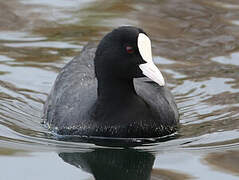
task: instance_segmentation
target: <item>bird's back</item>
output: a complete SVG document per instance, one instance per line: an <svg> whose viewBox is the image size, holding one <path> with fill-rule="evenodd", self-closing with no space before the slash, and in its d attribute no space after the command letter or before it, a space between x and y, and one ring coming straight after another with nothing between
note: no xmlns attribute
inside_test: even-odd
<svg viewBox="0 0 239 180"><path fill-rule="evenodd" d="M44 105L44 113L43 117L46 124L53 128L58 127L64 127L71 126L77 123L79 119L83 120L89 118L88 110L96 100L97 91L95 74L94 73L94 62L93 62L96 49L96 44L89 44L84 47L79 56L77 56L71 61L64 66L58 75L49 95Z"/></svg>

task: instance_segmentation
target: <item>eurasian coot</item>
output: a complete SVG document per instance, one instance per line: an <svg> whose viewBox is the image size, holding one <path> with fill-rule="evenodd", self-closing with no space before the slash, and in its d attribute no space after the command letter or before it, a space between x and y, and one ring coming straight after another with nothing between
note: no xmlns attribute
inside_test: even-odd
<svg viewBox="0 0 239 180"><path fill-rule="evenodd" d="M147 34L141 29L129 26L124 26L116 29L109 33L102 39L97 47L93 44L89 44L82 50L81 54L64 66L59 74L44 106L44 123L48 125L52 130L61 135L97 136L97 137L146 138L158 137L170 134L176 131L177 126L179 122L179 114L173 96L165 85L164 79L161 73L152 61L151 43Z"/></svg>

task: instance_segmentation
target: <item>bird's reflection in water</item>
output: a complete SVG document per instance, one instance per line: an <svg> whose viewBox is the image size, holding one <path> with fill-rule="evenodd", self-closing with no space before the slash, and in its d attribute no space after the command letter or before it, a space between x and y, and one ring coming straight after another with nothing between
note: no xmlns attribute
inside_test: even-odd
<svg viewBox="0 0 239 180"><path fill-rule="evenodd" d="M59 156L66 162L79 168L82 168L83 170L92 174L96 180L149 180L154 162L155 156L147 152L140 152L136 150L130 149L96 149L95 151L83 153L79 152L71 153L60 153Z"/></svg>

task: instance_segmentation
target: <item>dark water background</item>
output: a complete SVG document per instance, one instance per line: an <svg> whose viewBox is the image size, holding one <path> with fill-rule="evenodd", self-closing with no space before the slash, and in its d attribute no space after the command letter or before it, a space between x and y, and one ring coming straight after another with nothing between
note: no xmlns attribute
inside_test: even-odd
<svg viewBox="0 0 239 180"><path fill-rule="evenodd" d="M150 175L152 180L165 179L175 180L186 179L225 179L230 180L239 179L239 2L235 0L131 0L97 0L13 0L0 2L0 172L0 180L57 179L57 180L74 179L92 180L94 175L96 179L149 179ZM116 27L122 25L132 25L141 27L148 33L152 40L154 57L167 80L168 85L175 96L181 116L181 127L176 138L162 142L128 149L108 148L88 143L65 142L54 140L49 132L40 125L42 106L61 67L78 54L84 45L89 41L99 41L104 34Z"/></svg>

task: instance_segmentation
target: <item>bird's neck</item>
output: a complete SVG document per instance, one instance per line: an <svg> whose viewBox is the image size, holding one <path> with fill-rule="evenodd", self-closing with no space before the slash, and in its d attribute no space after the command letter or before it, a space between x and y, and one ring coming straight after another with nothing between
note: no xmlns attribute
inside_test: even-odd
<svg viewBox="0 0 239 180"><path fill-rule="evenodd" d="M98 100L103 101L121 101L125 100L130 97L136 95L136 92L134 86L133 79L113 79L109 78L107 79L98 79L98 87L97 91L98 95Z"/></svg>

